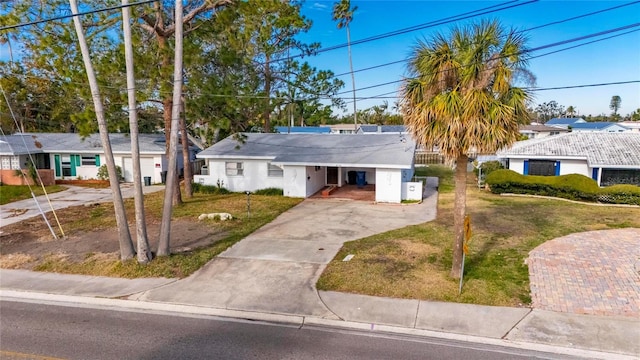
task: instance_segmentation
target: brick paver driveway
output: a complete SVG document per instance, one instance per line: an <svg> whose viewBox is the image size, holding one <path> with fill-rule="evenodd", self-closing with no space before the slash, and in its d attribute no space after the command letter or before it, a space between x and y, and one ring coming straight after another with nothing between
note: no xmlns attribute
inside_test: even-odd
<svg viewBox="0 0 640 360"><path fill-rule="evenodd" d="M631 228L577 233L548 241L530 252L528 261L533 308L547 310L583 314L640 317L640 229Z"/></svg>

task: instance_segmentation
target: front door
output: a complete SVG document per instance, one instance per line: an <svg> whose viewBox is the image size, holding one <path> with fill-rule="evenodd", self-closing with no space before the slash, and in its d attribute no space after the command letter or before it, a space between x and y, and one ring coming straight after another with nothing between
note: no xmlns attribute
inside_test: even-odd
<svg viewBox="0 0 640 360"><path fill-rule="evenodd" d="M336 167L327 167L327 185L338 185L338 168Z"/></svg>

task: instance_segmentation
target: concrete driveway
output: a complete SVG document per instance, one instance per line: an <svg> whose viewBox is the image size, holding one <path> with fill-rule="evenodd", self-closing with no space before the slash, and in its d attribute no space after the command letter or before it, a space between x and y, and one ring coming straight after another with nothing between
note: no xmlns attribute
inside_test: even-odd
<svg viewBox="0 0 640 360"><path fill-rule="evenodd" d="M14 202L0 206L0 227L19 222L26 219L40 215L39 206L45 214L53 209L57 210L68 207L93 203L112 202L113 198L112 191L108 188L99 189L83 187L64 185L68 189L64 191L48 194L48 198L44 195L36 197L38 203L32 198ZM134 196L134 188L132 183L122 183L120 187L124 198L130 198ZM164 189L164 185L143 186L143 193L149 193L159 191Z"/></svg>
<svg viewBox="0 0 640 360"><path fill-rule="evenodd" d="M322 302L315 288L315 283L327 264L336 254L344 242L411 225L418 224L435 219L437 204L437 192L432 191L422 204L396 205L375 204L349 200L321 199L307 199L224 252L190 277L136 296L140 300L192 304L237 310L255 311L319 316L329 318L337 318Z"/></svg>

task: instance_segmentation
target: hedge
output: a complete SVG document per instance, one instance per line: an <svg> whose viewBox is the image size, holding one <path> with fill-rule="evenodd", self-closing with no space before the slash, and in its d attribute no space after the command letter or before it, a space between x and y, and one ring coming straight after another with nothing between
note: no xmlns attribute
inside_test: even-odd
<svg viewBox="0 0 640 360"><path fill-rule="evenodd" d="M617 185L600 188L594 180L583 175L573 174L558 176L544 176L522 175L510 170L503 169L494 171L488 175L485 181L489 186L492 192L498 194L506 193L527 194L557 197L575 200L619 204L627 204L640 205L640 187L633 185Z"/></svg>

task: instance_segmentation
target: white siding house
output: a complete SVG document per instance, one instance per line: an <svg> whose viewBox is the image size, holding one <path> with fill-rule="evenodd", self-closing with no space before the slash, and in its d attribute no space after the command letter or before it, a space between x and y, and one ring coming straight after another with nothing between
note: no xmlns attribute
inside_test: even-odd
<svg viewBox="0 0 640 360"><path fill-rule="evenodd" d="M12 143L26 142L32 150L28 152L42 158L42 168L48 168L54 170L54 179L96 179L99 167L107 162L98 133L84 137L74 133L30 133L4 136ZM165 154L165 139L164 134L139 134L139 140L141 171L142 181L146 177L151 178L151 183L162 183L163 175L167 170L167 162ZM121 167L125 182L133 182L133 165L131 153L131 139L129 134L109 134L115 164ZM180 147L178 147L178 169L183 169L183 161ZM190 159L195 159L195 150L191 147L190 154ZM22 155L26 162L27 155Z"/></svg>
<svg viewBox="0 0 640 360"><path fill-rule="evenodd" d="M285 196L306 198L331 185L340 187L352 182L355 174L359 173L362 182L371 185L375 185L375 199L379 202L400 202L413 196L418 191L414 185L414 193L407 191L403 198L403 183L409 182L413 175L413 161L416 144L407 136L381 134L376 136L369 136L354 134L270 134L249 133L241 135L241 141L233 135L198 154L197 157L205 160L205 174L195 176L193 181L207 185L220 185L232 191L254 191L267 188L281 188Z"/></svg>
<svg viewBox="0 0 640 360"><path fill-rule="evenodd" d="M573 132L554 136L517 142L510 148L497 152L498 156L507 160L509 169L524 175L541 175L556 176L570 174L579 174L593 178L601 187L616 184L631 184L640 185L640 133L626 132L619 133L597 132Z"/></svg>

